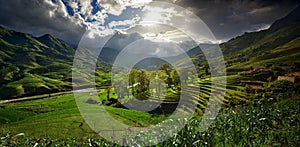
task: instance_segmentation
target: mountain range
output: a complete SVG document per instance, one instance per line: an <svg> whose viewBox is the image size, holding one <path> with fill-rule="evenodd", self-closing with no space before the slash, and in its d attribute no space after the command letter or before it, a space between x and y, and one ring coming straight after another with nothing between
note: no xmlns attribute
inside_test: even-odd
<svg viewBox="0 0 300 147"><path fill-rule="evenodd" d="M274 22L268 29L255 32L246 32L242 35L231 39L230 40L219 45L223 53L226 63L227 71L243 71L247 69L251 66L269 66L276 65L281 66L290 65L299 66L300 62L300 7L298 6L286 16ZM187 53L196 63L201 64L206 64L205 57L201 50L201 44L200 47L197 47L190 50Z"/></svg>
<svg viewBox="0 0 300 147"><path fill-rule="evenodd" d="M299 6L291 12L285 17L274 22L268 29L257 32L246 33L243 35L232 39L227 42L220 45L227 62L227 66L231 69L242 68L246 68L253 65L263 65L267 66L268 64L287 65L296 65L300 64L300 53L299 49L300 45L300 8Z"/></svg>
<svg viewBox="0 0 300 147"><path fill-rule="evenodd" d="M73 59L76 49L61 40L55 38L48 34L39 37L35 37L29 34L17 32L0 26L0 99L2 99L55 92L70 90L72 89L72 65ZM278 65L287 66L291 65L296 66L300 66L300 7L297 7L285 17L274 22L267 30L263 30L256 32L247 32L224 43L219 44L225 58L228 72L246 71L251 66L267 66ZM96 73L96 81L98 85L109 84L109 72L111 64L121 50L105 47L101 53ZM203 44L186 52L192 59L197 67L207 64L200 47L204 45L209 48L210 44ZM165 62L154 58L153 62L146 60L136 66L140 69L144 66L149 66L154 62L159 65Z"/></svg>
<svg viewBox="0 0 300 147"><path fill-rule="evenodd" d="M61 91L72 90L72 69L73 59L76 49L60 40L55 38L48 34L38 37L34 37L28 34L17 32L0 27L0 98L6 98L32 95L49 93ZM107 64L103 63L104 64L97 64L102 66L102 71L110 68Z"/></svg>

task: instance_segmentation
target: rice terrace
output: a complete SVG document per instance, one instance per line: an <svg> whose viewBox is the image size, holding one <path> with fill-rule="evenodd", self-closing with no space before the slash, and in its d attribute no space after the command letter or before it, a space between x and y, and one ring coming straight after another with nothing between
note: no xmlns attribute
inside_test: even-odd
<svg viewBox="0 0 300 147"><path fill-rule="evenodd" d="M290 0L286 1L218 1L174 0L157 1L147 0L115 0L111 1L101 0L51 0L39 1L35 0L21 1L14 0L8 1L0 0L0 146L160 146L300 146L300 9L299 2Z"/></svg>

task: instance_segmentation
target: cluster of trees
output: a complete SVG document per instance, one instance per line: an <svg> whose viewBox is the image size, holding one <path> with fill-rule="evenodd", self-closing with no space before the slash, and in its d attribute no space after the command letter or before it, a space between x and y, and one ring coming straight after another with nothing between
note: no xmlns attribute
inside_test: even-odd
<svg viewBox="0 0 300 147"><path fill-rule="evenodd" d="M24 73L23 72L19 67L11 65L10 65L6 67L2 67L0 71L0 85L3 85L8 83L12 81L14 81L20 79L24 77Z"/></svg>
<svg viewBox="0 0 300 147"><path fill-rule="evenodd" d="M170 90L178 92L181 88L181 84L186 84L188 80L192 80L192 78L189 78L190 76L188 69L182 69L179 72L169 64L162 64L157 71L149 71L142 69L132 69L129 73L121 72L112 76L114 80L113 84L115 92L119 98L130 98L134 97L141 100L148 99L151 94L158 98L162 98L165 93L162 91L168 91ZM129 77L127 79L123 77ZM109 93L106 94L109 95Z"/></svg>
<svg viewBox="0 0 300 147"><path fill-rule="evenodd" d="M244 98L244 93L239 90L236 86L223 85L223 83L214 83L214 90L215 92L214 97L211 97L212 88L213 84L210 78L200 78L200 75L207 75L205 69L198 71L198 74L193 74L193 72L187 68L177 69L174 68L170 65L166 64L162 64L156 71L149 71L142 69L133 69L129 72L120 72L123 70L119 70L119 72L112 75L112 82L113 87L106 88L106 92L108 103L114 106L121 106L125 104L125 103L131 105L130 101L134 99L144 100L150 98L154 100L165 101L156 109L152 111L165 114L174 111L170 111L177 107L180 99L180 95L184 95L185 99L184 103L181 108L185 111L190 111L186 110L192 103L196 104L197 110L202 113L208 103L210 98L216 99L220 99L222 95L222 92L226 92L224 99L228 102L234 100L240 100ZM116 98L118 98L120 102L116 101Z"/></svg>

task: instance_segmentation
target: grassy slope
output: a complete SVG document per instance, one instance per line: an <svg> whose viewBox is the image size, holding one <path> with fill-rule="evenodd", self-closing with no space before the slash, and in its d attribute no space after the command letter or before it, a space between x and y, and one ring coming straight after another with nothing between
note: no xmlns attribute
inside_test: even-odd
<svg viewBox="0 0 300 147"><path fill-rule="evenodd" d="M266 65L270 64L285 65L292 65L296 63L300 63L300 61L298 60L300 57L300 51L299 53L300 45L300 37L297 38L283 45L277 47L267 52L265 52L261 54L251 58L248 61L240 63L236 63L228 69L241 68L241 67L249 69L251 67L249 66L258 65Z"/></svg>
<svg viewBox="0 0 300 147"><path fill-rule="evenodd" d="M0 76L1 74L0 83L0 98L19 97L17 96L45 93L69 89L71 85L67 81L71 78L69 74L71 70L72 58L75 50L69 46L60 42L49 35L44 36L37 38L27 34L11 31L1 27L0 30L0 61L1 69Z"/></svg>
<svg viewBox="0 0 300 147"><path fill-rule="evenodd" d="M5 99L9 98L40 94L49 93L60 91L71 90L72 72L73 57L75 53L75 49L68 45L54 38L50 35L46 35L39 37L34 37L30 35L13 31L0 27L0 99ZM97 65L97 75L102 77L96 79L97 84L107 84L108 78L106 70L109 70L109 65L104 63L100 59ZM87 49L85 54L88 54Z"/></svg>
<svg viewBox="0 0 300 147"><path fill-rule="evenodd" d="M247 33L241 36L234 38L227 42L220 45L222 49L226 59L227 65L229 70L238 69L247 69L251 66L256 65L294 65L300 64L299 57L299 48L300 40L299 42L300 34L300 17L299 13L300 11L300 7L298 7L285 17L275 22L271 25L269 29L257 32Z"/></svg>
<svg viewBox="0 0 300 147"><path fill-rule="evenodd" d="M23 132L29 136L41 137L60 138L74 138L85 139L89 137L93 137L97 136L88 126L88 125L84 123L83 128L79 128L80 123L83 122L83 119L79 112L75 101L73 95L67 95L56 98L44 99L25 102L19 103L4 104L5 108L0 108L0 112L1 132L6 132L10 131L14 133L18 133ZM119 120L124 122L129 125L134 126L146 126L150 123L158 123L160 117L158 116L153 117L153 116L147 113L140 112L132 110L128 110L106 106L105 105L105 109L114 117Z"/></svg>

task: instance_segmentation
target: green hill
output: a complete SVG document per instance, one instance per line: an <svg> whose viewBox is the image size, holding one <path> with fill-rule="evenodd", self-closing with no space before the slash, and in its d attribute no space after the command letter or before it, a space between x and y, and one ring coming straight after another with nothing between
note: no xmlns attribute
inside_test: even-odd
<svg viewBox="0 0 300 147"><path fill-rule="evenodd" d="M233 84L240 84L241 81L255 80L259 80L263 82L271 81L277 79L277 76L292 73L299 72L300 70L300 5L286 16L274 22L269 29L255 32L247 32L226 42L219 45L223 53L225 60L227 71L227 82ZM198 44L200 45L189 50L187 54L192 60L196 66L200 66L199 70L207 70L208 67L206 58L202 51L204 49L207 54L210 54L212 48L217 46L213 44ZM259 67L264 67L268 72L249 73L248 71L254 66ZM183 55L180 55L175 57L181 60L175 61L184 66L187 60ZM217 61L218 57L212 61ZM199 71L200 75L204 71ZM291 68L288 70L283 68Z"/></svg>
<svg viewBox="0 0 300 147"><path fill-rule="evenodd" d="M300 64L300 60L296 60L300 58L300 52L299 48L300 42L300 7L297 7L285 17L276 21L271 25L269 29L256 32L246 33L243 35L232 39L227 42L220 45L227 62L228 69L248 68L254 65L268 66L277 65L283 66L284 65L294 65L296 66Z"/></svg>
<svg viewBox="0 0 300 147"><path fill-rule="evenodd" d="M70 46L56 39L48 34L38 37L34 37L28 34L13 31L0 27L0 99L40 94L56 92L60 91L71 90L72 73L71 69L74 55L76 50ZM97 64L102 66L98 68L97 74L102 74L101 70L108 69L108 64Z"/></svg>
<svg viewBox="0 0 300 147"><path fill-rule="evenodd" d="M256 32L247 32L240 36L234 38L224 43L220 44L220 47L223 53L225 60L227 68L228 74L236 74L237 72L249 70L251 66L264 66L268 67L275 66L292 66L296 69L300 69L300 6L291 12L285 17L276 21L271 25L269 29ZM208 53L209 49L215 45L204 45L200 44L199 46L189 50L187 53L192 59L195 65L203 66L203 65L207 67L207 62L205 57L203 53L200 48L205 48Z"/></svg>

